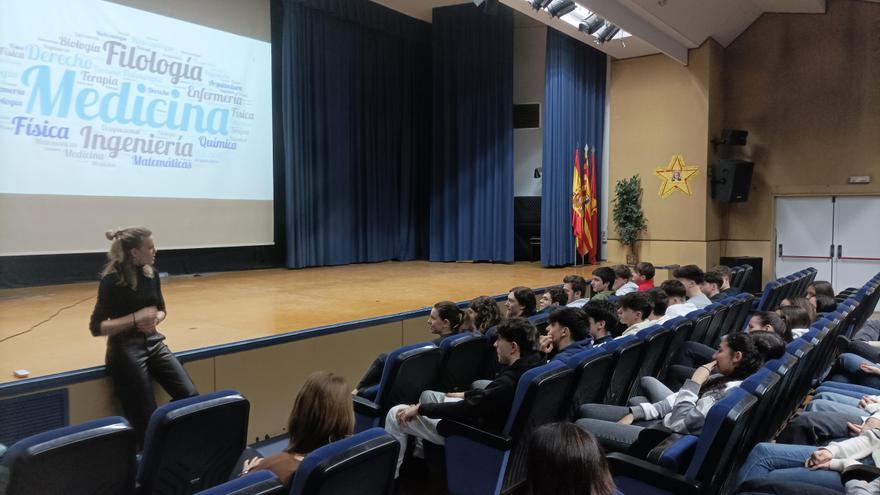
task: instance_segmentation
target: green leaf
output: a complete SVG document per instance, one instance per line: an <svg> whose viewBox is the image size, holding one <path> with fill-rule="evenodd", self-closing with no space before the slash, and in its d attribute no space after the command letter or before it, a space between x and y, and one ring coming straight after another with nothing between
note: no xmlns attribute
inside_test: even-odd
<svg viewBox="0 0 880 495"><path fill-rule="evenodd" d="M636 242L640 233L648 227L641 204L642 192L639 175L635 174L631 177L618 180L615 186L615 196L613 200L613 209L612 213L613 221L621 242L625 246L633 246Z"/></svg>

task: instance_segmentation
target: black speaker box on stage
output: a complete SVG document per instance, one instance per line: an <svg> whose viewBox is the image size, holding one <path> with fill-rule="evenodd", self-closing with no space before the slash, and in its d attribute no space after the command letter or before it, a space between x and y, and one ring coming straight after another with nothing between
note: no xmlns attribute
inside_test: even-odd
<svg viewBox="0 0 880 495"><path fill-rule="evenodd" d="M722 159L716 164L711 183L712 185L712 197L717 200L723 202L744 202L748 200L749 191L754 164L753 162L735 159Z"/></svg>

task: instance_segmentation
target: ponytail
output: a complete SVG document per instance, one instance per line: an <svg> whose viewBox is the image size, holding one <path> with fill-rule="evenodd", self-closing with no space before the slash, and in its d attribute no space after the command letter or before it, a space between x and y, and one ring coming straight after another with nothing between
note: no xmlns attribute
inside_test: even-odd
<svg viewBox="0 0 880 495"><path fill-rule="evenodd" d="M107 230L104 236L112 242L107 254L108 261L100 275L103 277L115 272L119 278L118 285L127 286L136 291L138 278L137 269L131 257L131 250L140 247L143 242L152 235L151 231L144 227L130 227ZM143 268L144 276L153 277L153 268L146 264Z"/></svg>

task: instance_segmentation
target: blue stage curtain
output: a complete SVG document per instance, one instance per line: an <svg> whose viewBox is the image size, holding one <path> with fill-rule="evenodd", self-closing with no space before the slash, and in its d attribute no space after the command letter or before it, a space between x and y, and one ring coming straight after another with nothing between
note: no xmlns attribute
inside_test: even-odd
<svg viewBox="0 0 880 495"><path fill-rule="evenodd" d="M513 140L512 121L513 13L507 6L499 6L495 14L489 14L470 4L433 9L433 162L430 182L424 186L430 197L430 261L477 260L513 262Z"/></svg>
<svg viewBox="0 0 880 495"><path fill-rule="evenodd" d="M601 164L604 151L603 146L606 81L606 54L551 28L547 36L543 148L541 260L543 266L559 266L573 264L576 254L571 226L571 209L572 181L575 149L580 148L582 160L585 143L596 150L597 190L592 192L598 199L601 186ZM601 246L598 238L595 245Z"/></svg>
<svg viewBox="0 0 880 495"><path fill-rule="evenodd" d="M424 258L427 254L427 222L428 202L425 188L431 156L430 116L431 112L431 25L365 0L284 0L283 9L281 68L281 94L284 152L284 217L287 267L299 267Z"/></svg>

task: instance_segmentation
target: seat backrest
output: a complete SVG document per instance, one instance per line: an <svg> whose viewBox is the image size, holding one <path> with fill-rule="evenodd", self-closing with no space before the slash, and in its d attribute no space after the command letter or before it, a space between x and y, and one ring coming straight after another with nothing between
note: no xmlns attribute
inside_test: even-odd
<svg viewBox="0 0 880 495"><path fill-rule="evenodd" d="M757 303L756 310L761 311L767 311L771 310L772 303L776 298L776 293L780 285L780 283L776 280L771 280L766 284L759 300ZM776 309L774 306L772 309Z"/></svg>
<svg viewBox="0 0 880 495"><path fill-rule="evenodd" d="M684 343L690 339L694 329L695 319L691 319L689 314L688 318L680 317L664 322L663 326L671 330L671 336L666 351L662 356L656 372L659 379L663 379L670 364L672 359L679 351Z"/></svg>
<svg viewBox="0 0 880 495"><path fill-rule="evenodd" d="M239 456L246 446L246 441L250 404L238 391L224 390L168 403L158 408L151 417L146 433L143 455L138 475L139 492L158 495L194 493L227 481L230 473Z"/></svg>
<svg viewBox="0 0 880 495"><path fill-rule="evenodd" d="M694 321L694 327L688 340L699 342L703 342L707 333L710 324L714 316L714 312L721 306L719 305L711 304L703 309L689 314L686 316Z"/></svg>
<svg viewBox="0 0 880 495"><path fill-rule="evenodd" d="M601 348L594 348L579 353L572 357L567 364L574 370L573 386L571 394L571 406L568 417L574 419L576 410L581 404L601 402L605 397L607 386L614 364L614 356Z"/></svg>
<svg viewBox="0 0 880 495"><path fill-rule="evenodd" d="M712 320L702 341L702 343L711 347L716 340L720 338L721 330L731 306L726 303L719 303L720 305L718 309L714 311Z"/></svg>
<svg viewBox="0 0 880 495"><path fill-rule="evenodd" d="M394 477L400 444L382 428L372 428L347 438L331 443L313 451L305 457L296 472L290 490L290 495L329 495L351 493L366 495L389 495L393 493Z"/></svg>
<svg viewBox="0 0 880 495"><path fill-rule="evenodd" d="M767 416L767 421L772 423L778 427L782 425L793 412L790 408L789 402L784 399L790 395L795 386L799 364L799 358L787 353L780 358L766 362L764 367L781 376L781 380L779 386L779 399L772 405L771 412Z"/></svg>
<svg viewBox="0 0 880 495"><path fill-rule="evenodd" d="M734 321L734 327L731 331L738 331L743 330L748 326L748 322L751 310L754 302L755 296L749 293L741 293L736 296L741 302L736 319Z"/></svg>
<svg viewBox="0 0 880 495"><path fill-rule="evenodd" d="M714 348L717 347L720 342L721 338L734 330L734 326L738 319L740 312L740 307L745 303L736 297L732 297L725 300L724 302L728 307L726 314L715 336L714 340L707 345Z"/></svg>
<svg viewBox="0 0 880 495"><path fill-rule="evenodd" d="M100 493L126 495L132 493L135 486L136 464L136 435L125 419L118 417L109 417L48 431L27 437L13 444L0 460L0 470L7 471L8 479L4 493L8 495L39 495L96 494Z"/></svg>
<svg viewBox="0 0 880 495"><path fill-rule="evenodd" d="M276 476L269 470L259 470L234 479L203 491L198 492L196 495L282 495L287 493L288 491Z"/></svg>
<svg viewBox="0 0 880 495"><path fill-rule="evenodd" d="M484 336L472 334L462 334L453 338L444 339L440 346L442 357L439 369L438 391L454 392L468 390L472 382L482 377L485 366L484 360L487 343Z"/></svg>
<svg viewBox="0 0 880 495"><path fill-rule="evenodd" d="M603 403L615 405L622 405L626 401L636 373L639 368L642 350L643 340L636 336L631 335L616 339L605 345L605 350L613 354L615 363Z"/></svg>
<svg viewBox="0 0 880 495"><path fill-rule="evenodd" d="M416 404L422 392L431 388L436 384L439 373L440 362L442 357L440 349L430 342L400 347L388 354L374 403L379 405L383 413L392 407L399 404Z"/></svg>
<svg viewBox="0 0 880 495"><path fill-rule="evenodd" d="M527 447L531 433L541 425L561 420L566 416L570 389L573 378L573 370L557 359L546 364L526 371L519 380L508 420L502 433L513 440L501 492L506 493L525 482L527 473L526 464Z"/></svg>
<svg viewBox="0 0 880 495"><path fill-rule="evenodd" d="M750 422L748 430L739 448L736 465L740 464L751 450L757 443L771 440L772 436L781 425L775 424L772 420L771 412L779 396L782 377L766 368L761 368L742 382L739 387L755 396L758 400L754 415L755 420Z"/></svg>
<svg viewBox="0 0 880 495"><path fill-rule="evenodd" d="M673 334L670 328L658 325L654 325L640 331L636 336L643 340L641 359L628 394L628 397L642 393L639 386L639 379L646 376L656 377L663 357L668 351L669 342Z"/></svg>
<svg viewBox="0 0 880 495"><path fill-rule="evenodd" d="M720 489L730 474L737 446L745 433L758 399L739 387L729 390L726 396L714 404L708 412L691 462L685 474L687 478L698 481L702 484L703 493L721 493Z"/></svg>

